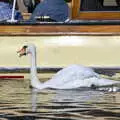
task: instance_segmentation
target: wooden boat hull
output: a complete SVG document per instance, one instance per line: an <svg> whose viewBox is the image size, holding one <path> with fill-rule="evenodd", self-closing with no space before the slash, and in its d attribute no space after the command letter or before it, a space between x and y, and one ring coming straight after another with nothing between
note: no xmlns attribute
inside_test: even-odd
<svg viewBox="0 0 120 120"><path fill-rule="evenodd" d="M20 58L18 56L16 51L21 47L26 44L30 43L34 43L36 45L37 49L37 62L38 66L45 67L61 67L66 66L72 64L80 64L88 66L112 67L116 67L120 66L120 53L119 55L120 47L120 35L102 35L104 36L98 35L71 35L73 36L67 35L60 35L54 36L56 35L52 36L0 36L0 67L29 67L29 62L27 58L26 57Z"/></svg>
<svg viewBox="0 0 120 120"><path fill-rule="evenodd" d="M83 21L77 21L69 23L33 23L29 24L25 23L16 23L0 24L0 67L29 67L29 62L27 58L26 57L20 58L18 56L16 52L21 47L26 44L30 43L34 43L36 45L37 49L37 62L38 66L45 67L63 67L72 64L80 64L88 66L113 67L120 66L120 53L119 55L120 47L120 27L119 23L120 21L107 21L105 20L100 22L98 21L93 21L89 20L85 21L81 20Z"/></svg>
<svg viewBox="0 0 120 120"><path fill-rule="evenodd" d="M59 35L82 35L80 34L89 35L117 35L119 34L120 36L120 26L119 24L120 22L114 21L117 23L105 25L104 24L100 25L99 24L98 22L96 25L91 25L93 24L92 22L88 24L87 22L83 24L81 23L80 25L79 23L77 24L73 23L75 24L64 24L60 23L56 24L43 24L27 25L26 24L20 25L0 25L0 36L9 36L13 35L18 36L41 36L46 35L46 36L50 35L48 36ZM107 21L106 22L107 24Z"/></svg>

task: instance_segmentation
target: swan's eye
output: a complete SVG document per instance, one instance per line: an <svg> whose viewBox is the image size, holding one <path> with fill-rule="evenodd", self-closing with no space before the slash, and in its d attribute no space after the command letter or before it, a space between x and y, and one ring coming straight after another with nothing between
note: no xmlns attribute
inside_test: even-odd
<svg viewBox="0 0 120 120"><path fill-rule="evenodd" d="M25 49L29 46L24 45L26 46L23 46L24 50Z"/></svg>

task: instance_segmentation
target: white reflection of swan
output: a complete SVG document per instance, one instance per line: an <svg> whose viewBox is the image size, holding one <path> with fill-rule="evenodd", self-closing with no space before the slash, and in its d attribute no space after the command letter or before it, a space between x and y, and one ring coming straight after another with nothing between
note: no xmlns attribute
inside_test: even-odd
<svg viewBox="0 0 120 120"><path fill-rule="evenodd" d="M31 100L32 104L32 111L35 112L37 108L37 97L38 89L34 89L33 87L32 92L32 96Z"/></svg>
<svg viewBox="0 0 120 120"><path fill-rule="evenodd" d="M32 87L39 89L49 88L60 89L72 89L80 87L91 87L92 85L101 86L106 85L110 85L118 83L117 81L114 81L106 79L100 78L101 77L90 68L78 65L72 65L65 68L61 70L51 79L46 82L42 83L39 80L37 76L36 63L36 47L32 44L28 44L30 45L23 46L23 48L19 51L18 52L20 56L26 55L28 54L30 55L31 65L31 83Z"/></svg>

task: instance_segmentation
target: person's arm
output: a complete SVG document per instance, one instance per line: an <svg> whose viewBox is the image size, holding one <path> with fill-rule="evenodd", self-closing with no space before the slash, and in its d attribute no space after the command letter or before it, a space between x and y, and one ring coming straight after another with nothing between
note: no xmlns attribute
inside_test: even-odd
<svg viewBox="0 0 120 120"><path fill-rule="evenodd" d="M17 0L17 4L18 10L22 13L27 13L28 11L26 6L24 5L23 0Z"/></svg>

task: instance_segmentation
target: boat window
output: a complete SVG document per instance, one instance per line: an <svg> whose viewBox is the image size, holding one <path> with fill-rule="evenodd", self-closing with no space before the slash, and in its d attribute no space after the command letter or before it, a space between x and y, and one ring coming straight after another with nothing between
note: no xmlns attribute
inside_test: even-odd
<svg viewBox="0 0 120 120"><path fill-rule="evenodd" d="M81 0L80 7L80 11L120 11L120 0Z"/></svg>
<svg viewBox="0 0 120 120"><path fill-rule="evenodd" d="M120 20L120 0L72 0L72 19L79 19L94 20Z"/></svg>

